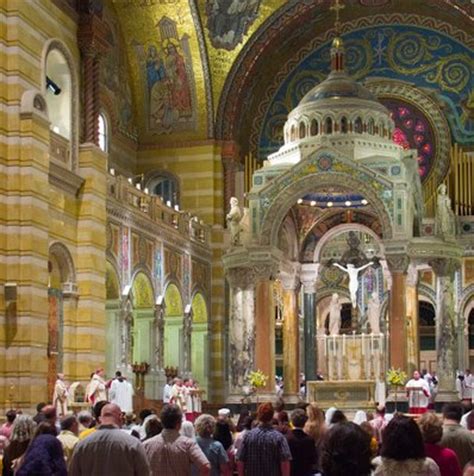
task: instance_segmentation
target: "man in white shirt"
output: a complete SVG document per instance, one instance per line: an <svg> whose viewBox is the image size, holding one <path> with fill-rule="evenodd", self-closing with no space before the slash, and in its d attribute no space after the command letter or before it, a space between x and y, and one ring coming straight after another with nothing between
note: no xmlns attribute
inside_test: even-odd
<svg viewBox="0 0 474 476"><path fill-rule="evenodd" d="M132 384L125 379L122 375L120 371L117 371L115 375L115 379L112 381L109 393L110 402L115 404L119 406L123 413L128 413L133 412L133 398L134 392Z"/></svg>
<svg viewBox="0 0 474 476"><path fill-rule="evenodd" d="M409 400L409 413L414 414L421 414L426 412L429 404L429 400L430 394L429 384L423 379L422 379L418 370L414 370L413 377L406 385L407 396Z"/></svg>

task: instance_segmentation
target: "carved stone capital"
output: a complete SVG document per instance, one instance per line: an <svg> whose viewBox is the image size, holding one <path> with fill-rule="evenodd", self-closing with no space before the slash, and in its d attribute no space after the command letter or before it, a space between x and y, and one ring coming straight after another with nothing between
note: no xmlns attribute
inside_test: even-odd
<svg viewBox="0 0 474 476"><path fill-rule="evenodd" d="M387 264L391 273L398 272L407 273L408 267L410 263L410 257L406 254L392 254L386 256Z"/></svg>
<svg viewBox="0 0 474 476"><path fill-rule="evenodd" d="M460 261L454 259L436 258L429 261L429 264L435 273L437 277L450 277L454 278L454 274L456 270L460 268Z"/></svg>
<svg viewBox="0 0 474 476"><path fill-rule="evenodd" d="M274 279L273 278L277 275L278 271L278 266L275 264L270 264L266 263L264 264L257 264L252 268L255 274L256 280L261 281Z"/></svg>
<svg viewBox="0 0 474 476"><path fill-rule="evenodd" d="M228 268L226 271L226 278L232 288L237 289L248 289L254 286L257 279L257 275L254 267L236 267L234 268Z"/></svg>
<svg viewBox="0 0 474 476"><path fill-rule="evenodd" d="M302 284L304 288L304 294L314 294L316 291L316 287L320 264L318 263L311 263L307 264L302 264L301 269L300 279Z"/></svg>

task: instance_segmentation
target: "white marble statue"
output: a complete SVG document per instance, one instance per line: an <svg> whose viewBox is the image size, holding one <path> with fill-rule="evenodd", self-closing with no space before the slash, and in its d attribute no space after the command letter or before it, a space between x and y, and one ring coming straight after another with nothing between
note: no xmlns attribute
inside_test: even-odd
<svg viewBox="0 0 474 476"><path fill-rule="evenodd" d="M436 220L436 235L443 237L455 237L455 216L451 206L451 200L447 194L447 188L445 184L441 184L438 188Z"/></svg>
<svg viewBox="0 0 474 476"><path fill-rule="evenodd" d="M351 299L353 309L356 308L357 304L358 277L359 272L362 271L374 263L372 261L356 269L353 264L348 263L346 268L338 263L334 263L332 264L345 272L349 275L349 288Z"/></svg>
<svg viewBox="0 0 474 476"><path fill-rule="evenodd" d="M370 325L371 331L372 333L377 335L380 334L380 302L379 298L378 293L374 292L368 302L368 308L367 312L368 316L368 321Z"/></svg>
<svg viewBox="0 0 474 476"><path fill-rule="evenodd" d="M329 308L330 309L329 314L329 335L339 335L340 331L341 323L341 310L342 306L339 301L339 296L336 292L332 296Z"/></svg>
<svg viewBox="0 0 474 476"><path fill-rule="evenodd" d="M242 214L239 206L238 205L238 199L235 197L231 197L230 202L230 210L226 217L227 224L231 234L231 245L240 245L241 222L242 218Z"/></svg>

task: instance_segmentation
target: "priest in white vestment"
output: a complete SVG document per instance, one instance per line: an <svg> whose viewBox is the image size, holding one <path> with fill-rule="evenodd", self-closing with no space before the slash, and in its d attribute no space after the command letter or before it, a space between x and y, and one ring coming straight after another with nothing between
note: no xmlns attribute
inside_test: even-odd
<svg viewBox="0 0 474 476"><path fill-rule="evenodd" d="M105 373L104 369L102 368L96 370L96 371L92 377L90 382L87 388L86 394L86 398L89 403L93 406L98 402L107 400L107 394L106 383L104 379Z"/></svg>
<svg viewBox="0 0 474 476"><path fill-rule="evenodd" d="M66 415L68 411L67 405L68 395L68 389L66 384L64 381L64 374L58 373L55 385L52 400L57 412L57 417L60 418Z"/></svg>
<svg viewBox="0 0 474 476"><path fill-rule="evenodd" d="M430 390L429 385L420 375L419 371L415 370L413 374L413 378L407 382L406 387L407 394L409 405L409 414L422 414L426 412L428 408L430 395Z"/></svg>
<svg viewBox="0 0 474 476"><path fill-rule="evenodd" d="M111 403L118 405L123 413L129 413L133 412L133 398L134 392L132 384L126 379L122 375L120 371L117 371L115 375L116 377L112 382L110 387L109 394L109 399Z"/></svg>

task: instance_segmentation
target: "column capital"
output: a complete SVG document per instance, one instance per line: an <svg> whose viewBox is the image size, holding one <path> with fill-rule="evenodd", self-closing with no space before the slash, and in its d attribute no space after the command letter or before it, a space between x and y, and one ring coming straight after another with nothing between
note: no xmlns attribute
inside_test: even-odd
<svg viewBox="0 0 474 476"><path fill-rule="evenodd" d="M398 272L405 274L407 273L408 267L410 263L410 259L408 255L404 253L398 254L392 254L386 255L386 259L389 270L393 273Z"/></svg>
<svg viewBox="0 0 474 476"><path fill-rule="evenodd" d="M316 287L320 264L318 263L305 263L307 264L302 264L301 268L300 279L302 284L304 288L304 294L312 294L316 292Z"/></svg>
<svg viewBox="0 0 474 476"><path fill-rule="evenodd" d="M300 263L287 262L285 263L281 263L280 268L279 278L282 284L283 289L288 290L294 290L298 287L300 283L300 279L301 267Z"/></svg>
<svg viewBox="0 0 474 476"><path fill-rule="evenodd" d="M232 268L228 268L226 271L226 278L232 288L248 289L254 286L256 282L256 273L254 267L236 267Z"/></svg>
<svg viewBox="0 0 474 476"><path fill-rule="evenodd" d="M447 258L437 258L430 260L428 264L429 264L435 273L439 277L450 277L448 276L454 277L455 270L459 269L461 264L459 260Z"/></svg>

